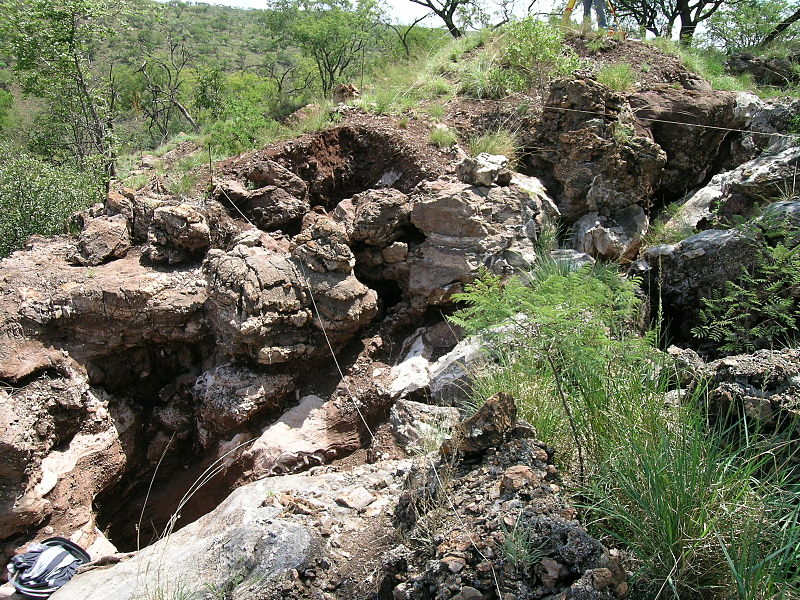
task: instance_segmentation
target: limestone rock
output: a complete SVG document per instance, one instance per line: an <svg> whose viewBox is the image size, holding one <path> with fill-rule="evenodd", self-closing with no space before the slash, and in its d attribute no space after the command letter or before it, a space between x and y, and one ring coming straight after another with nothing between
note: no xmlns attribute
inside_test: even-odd
<svg viewBox="0 0 800 600"><path fill-rule="evenodd" d="M408 288L412 303L417 306L447 304L454 293L462 290L464 284L473 280L482 266L498 273L510 272L515 268L524 268L535 255L533 242L544 219L548 216L549 202L532 195L515 185L487 188L440 180L429 184L415 197L411 217L412 224L426 234L426 239L409 258Z"/></svg>
<svg viewBox="0 0 800 600"><path fill-rule="evenodd" d="M434 406L408 400L398 400L392 407L389 418L393 433L396 439L402 446L411 451L423 451L436 449L441 445L445 438L449 437L451 431L460 420L460 416L457 408Z"/></svg>
<svg viewBox="0 0 800 600"><path fill-rule="evenodd" d="M3 261L0 280L6 283L0 287L0 376L13 379L21 375L20 365L27 373L52 366L53 352L66 351L74 359L87 367L93 385L105 384L109 375L121 380L121 373L141 367L141 373L149 369L129 355L113 376L109 371L117 368L107 358L131 351L141 352L142 361L147 353L173 343L188 344L201 342L208 333L201 317L206 296L204 282L199 269L154 272L141 262L139 252L129 252L124 258L88 269L72 267L64 258L70 251L70 245L62 240L55 239L39 242L29 251L17 253Z"/></svg>
<svg viewBox="0 0 800 600"><path fill-rule="evenodd" d="M7 557L15 545L13 535L25 530L34 535L46 525L50 533L72 538L86 548L97 539L93 503L95 496L117 480L126 467L123 438L136 421L134 413L124 404L89 386L84 374L73 368L65 371L63 376L44 376L11 393L0 389L0 416L7 425L0 430L0 559Z"/></svg>
<svg viewBox="0 0 800 600"><path fill-rule="evenodd" d="M476 413L459 424L454 434L452 442L444 444L442 449L445 454L454 453L459 456L468 456L479 455L492 447L498 447L509 440L517 425L516 419L517 409L514 399L509 393L499 392L486 400Z"/></svg>
<svg viewBox="0 0 800 600"><path fill-rule="evenodd" d="M402 233L401 227L408 225L411 207L408 197L403 193L391 188L365 191L339 203L333 214L333 218L343 223L350 239L354 241L362 241L373 246L386 247L396 240Z"/></svg>
<svg viewBox="0 0 800 600"><path fill-rule="evenodd" d="M312 229L305 240L293 253L308 266L304 267L292 256L263 248L240 245L228 252L213 250L209 252L203 268L207 275L209 299L207 309L208 317L215 327L219 344L229 356L248 358L263 364L281 363L292 359L313 357L329 351L323 335L323 327L335 348L350 339L377 314L376 294L357 281L350 270L344 270L353 257L343 241L322 235L323 229ZM321 320L317 320L309 291L313 294Z"/></svg>
<svg viewBox="0 0 800 600"><path fill-rule="evenodd" d="M499 185L508 185L511 178L511 173L507 168L508 160L505 156L486 153L482 153L475 157L465 157L457 166L456 171L459 179L465 183L471 185L488 187L495 183Z"/></svg>
<svg viewBox="0 0 800 600"><path fill-rule="evenodd" d="M335 404L326 402L317 396L306 396L300 400L299 404L286 412L273 424L266 428L257 441L245 452L244 463L252 466L251 472L256 476L272 475L303 470L311 466L324 464L348 451L352 451L360 445L359 431L355 426L351 429L346 427L347 419L343 419L341 414Z"/></svg>
<svg viewBox="0 0 800 600"><path fill-rule="evenodd" d="M96 266L125 256L131 246L131 242L127 220L122 214L111 217L102 217L89 219L79 237L77 243L78 253L70 258L76 263L91 266Z"/></svg>
<svg viewBox="0 0 800 600"><path fill-rule="evenodd" d="M191 392L198 403L198 415L203 425L219 437L233 435L255 419L271 413L277 413L290 392L294 390L294 377L290 374L265 374L256 372L244 366L228 364L203 373L197 380Z"/></svg>
<svg viewBox="0 0 800 600"><path fill-rule="evenodd" d="M791 437L796 445L800 440L800 392L800 350L787 348L782 350L759 350L752 354L731 356L708 363L701 371L701 377L707 378L710 392L709 397L723 418L730 416L749 419L762 426L768 431L787 427L792 430Z"/></svg>
<svg viewBox="0 0 800 600"><path fill-rule="evenodd" d="M701 91L680 89L664 84L648 90L632 94L629 99L633 114L650 133L653 139L664 151L667 157L658 188L673 194L679 191L694 188L706 180L716 161L728 133L725 128L741 128L744 123L737 116L735 109L737 97L735 93L720 91Z"/></svg>
<svg viewBox="0 0 800 600"><path fill-rule="evenodd" d="M307 196L306 184L298 177L280 165L271 161L266 161L257 164L247 177L262 187L250 190L235 180L225 180L217 183L214 193L215 198L237 219L240 211L259 228L267 231L296 224L310 208Z"/></svg>
<svg viewBox="0 0 800 600"><path fill-rule="evenodd" d="M202 254L211 245L210 230L205 217L198 209L190 205L183 204L175 206L165 206L154 209L152 218L148 231L149 257L153 262L173 264L184 262Z"/></svg>
<svg viewBox="0 0 800 600"><path fill-rule="evenodd" d="M609 260L630 260L635 257L641 244L642 239L647 230L649 222L644 210L638 204L616 211L608 216L604 216L595 212L589 213L580 218L573 227L576 250L586 253L594 257Z"/></svg>

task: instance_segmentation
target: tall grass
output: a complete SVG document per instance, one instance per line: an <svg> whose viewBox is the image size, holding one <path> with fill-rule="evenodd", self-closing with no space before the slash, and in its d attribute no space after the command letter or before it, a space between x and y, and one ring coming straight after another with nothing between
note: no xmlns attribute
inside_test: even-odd
<svg viewBox="0 0 800 600"><path fill-rule="evenodd" d="M470 137L467 142L469 151L472 156L476 156L482 153L486 153L506 156L509 160L511 167L514 168L519 160L522 147L515 133L506 129L499 128L493 131L486 132Z"/></svg>
<svg viewBox="0 0 800 600"><path fill-rule="evenodd" d="M453 319L473 334L485 336L497 368L474 381L474 402L502 389L515 395L523 418L530 421L542 440L553 446L592 531L628 551L633 574L634 599L800 598L800 527L795 489L788 486L793 472L783 458L781 442L737 424L737 429L727 428L709 414L705 389L701 384L678 402L667 401L678 382L667 359L652 346L655 335L637 336L633 327L638 309L634 281L624 280L609 266L571 270L563 264L541 258L525 276L527 286L519 278L505 281L487 274L458 298L467 305Z"/></svg>

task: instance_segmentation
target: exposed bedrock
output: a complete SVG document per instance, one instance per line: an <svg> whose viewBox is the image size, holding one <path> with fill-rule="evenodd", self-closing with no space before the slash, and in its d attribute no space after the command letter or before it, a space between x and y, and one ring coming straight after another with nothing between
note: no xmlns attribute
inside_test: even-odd
<svg viewBox="0 0 800 600"><path fill-rule="evenodd" d="M9 391L0 389L0 420L4 425L0 431L0 541L0 559L5 559L16 547L30 538L68 532L74 540L94 553L94 548L108 553L108 544L97 528L93 506L93 497L119 480L127 466L126 448L134 446L138 416L127 404L88 384L84 373L75 365L65 366L42 375L20 389Z"/></svg>
<svg viewBox="0 0 800 600"><path fill-rule="evenodd" d="M377 314L376 294L357 280L351 272L356 260L347 245L343 228L325 218L312 225L296 238L296 244L291 253L279 253L260 246L238 245L228 253L218 250L210 251L203 267L209 282L208 319L216 331L218 345L228 356L255 361L262 364L271 364L326 355L330 352L325 340L326 335L335 348L350 339Z"/></svg>

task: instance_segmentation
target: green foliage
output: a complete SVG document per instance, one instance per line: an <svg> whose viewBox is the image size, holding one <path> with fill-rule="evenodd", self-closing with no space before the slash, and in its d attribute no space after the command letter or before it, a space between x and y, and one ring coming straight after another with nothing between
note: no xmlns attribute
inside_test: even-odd
<svg viewBox="0 0 800 600"><path fill-rule="evenodd" d="M617 63L603 66L597 74L597 80L601 83L618 92L627 92L632 90L636 81L635 75L629 64L625 63Z"/></svg>
<svg viewBox="0 0 800 600"><path fill-rule="evenodd" d="M723 290L714 290L711 296L703 299L699 325L691 331L697 338L712 340L722 352L731 353L751 352L756 349L778 347L796 343L797 327L800 322L800 303L797 292L800 288L800 246L790 247L779 241L774 247L762 246L759 261L755 268L745 270L739 279L727 282Z"/></svg>
<svg viewBox="0 0 800 600"><path fill-rule="evenodd" d="M113 161L114 141L109 123L114 119L109 78L93 68L96 44L112 36L118 16L128 10L127 1L93 0L6 0L0 13L0 48L14 58L15 71L24 92L42 99L52 114L57 115L66 124L64 145L69 147L80 161L98 154L109 164Z"/></svg>
<svg viewBox="0 0 800 600"><path fill-rule="evenodd" d="M95 173L80 171L64 166L54 166L28 155L0 148L0 257L6 256L23 245L24 239L33 234L49 235L66 232L68 219L73 212L81 210L102 199L101 178Z"/></svg>
<svg viewBox="0 0 800 600"><path fill-rule="evenodd" d="M451 129L445 126L436 126L431 129L429 136L429 139L432 144L443 149L450 148L456 144L458 140L456 133Z"/></svg>
<svg viewBox="0 0 800 600"><path fill-rule="evenodd" d="M506 280L485 273L457 299L466 304L452 319L474 335L482 335L493 369L475 379L472 394L476 401L502 389L516 397L522 418L531 423L542 439L555 448L557 457L580 498L591 530L630 551L635 598L736 598L740 599L797 598L800 591L796 562L800 548L800 527L795 503L785 501L797 491L787 486L791 465L778 459L781 441L751 432L731 444L733 432L714 425L706 411L705 389L700 385L678 405L665 403L665 394L677 385L670 363L652 347L649 337L640 337L631 330L638 311L634 281L624 279L608 266L576 270L542 257L524 277ZM525 556L522 543L510 537L510 556Z"/></svg>
<svg viewBox="0 0 800 600"><path fill-rule="evenodd" d="M484 133L470 137L467 142L469 153L473 156L484 153L503 155L507 157L512 168L517 165L522 147L515 133L505 129L497 129L497 130Z"/></svg>
<svg viewBox="0 0 800 600"><path fill-rule="evenodd" d="M560 28L530 17L506 26L502 37L503 59L509 68L523 75L530 85L542 85L548 78L569 75L581 65L576 54L564 44L563 32Z"/></svg>
<svg viewBox="0 0 800 600"><path fill-rule="evenodd" d="M791 2L784 0L744 0L732 5L723 4L708 21L708 29L706 36L714 45L720 47L728 54L744 51L753 48L763 41L766 37L783 18L796 9ZM781 37L784 41L796 38L798 34L798 29L796 25L787 30Z"/></svg>
<svg viewBox="0 0 800 600"><path fill-rule="evenodd" d="M323 94L328 96L336 84L361 54L371 37L379 16L377 4L372 0L322 0L282 0L268 17L272 29L285 35L288 42L298 47L305 54L312 58L316 66Z"/></svg>

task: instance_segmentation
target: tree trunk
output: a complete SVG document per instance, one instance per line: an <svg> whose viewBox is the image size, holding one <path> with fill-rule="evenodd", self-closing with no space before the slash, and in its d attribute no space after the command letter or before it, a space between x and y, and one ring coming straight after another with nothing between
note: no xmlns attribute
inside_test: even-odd
<svg viewBox="0 0 800 600"><path fill-rule="evenodd" d="M755 46L758 48L764 48L771 44L774 40L794 23L800 20L800 8L776 26L760 43Z"/></svg>
<svg viewBox="0 0 800 600"><path fill-rule="evenodd" d="M687 13L680 14L680 22L679 41L682 46L686 46L690 45L697 27L697 23L693 21L691 14Z"/></svg>

